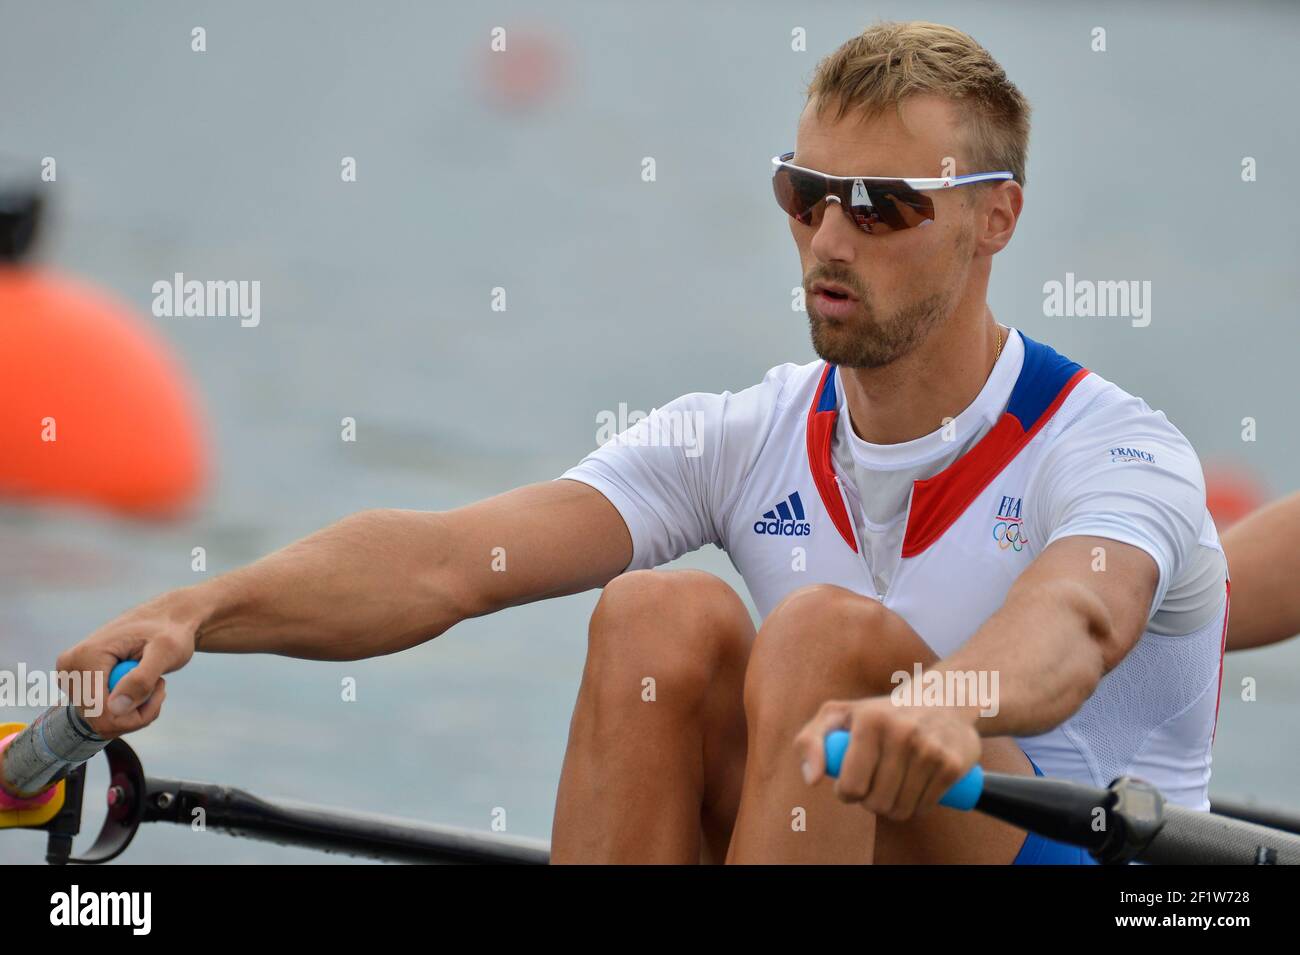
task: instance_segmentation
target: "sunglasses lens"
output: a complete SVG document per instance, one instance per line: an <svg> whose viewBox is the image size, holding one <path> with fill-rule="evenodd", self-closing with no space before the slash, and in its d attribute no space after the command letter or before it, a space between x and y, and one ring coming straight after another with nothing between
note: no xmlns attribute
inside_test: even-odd
<svg viewBox="0 0 1300 955"><path fill-rule="evenodd" d="M859 188L853 189L855 203L849 209L849 213L863 229L874 235L887 234L914 227L935 218L933 203L926 195L911 188L901 181L896 183L874 183L863 189Z"/></svg>
<svg viewBox="0 0 1300 955"><path fill-rule="evenodd" d="M831 180L836 188L835 199L859 227L873 235L888 234L917 226L936 218L931 198L900 181ZM830 184L826 178L818 174L782 166L777 169L773 177L773 188L778 205L790 216L805 225L820 225Z"/></svg>
<svg viewBox="0 0 1300 955"><path fill-rule="evenodd" d="M820 220L819 203L827 196L825 181L822 177L783 167L777 170L773 178L773 187L778 204L787 214L804 224L814 224L814 219Z"/></svg>

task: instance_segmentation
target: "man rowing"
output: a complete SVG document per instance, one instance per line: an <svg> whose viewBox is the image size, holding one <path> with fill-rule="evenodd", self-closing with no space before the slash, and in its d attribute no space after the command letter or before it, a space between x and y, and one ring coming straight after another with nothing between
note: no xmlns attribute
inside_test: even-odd
<svg viewBox="0 0 1300 955"><path fill-rule="evenodd" d="M993 317L986 300L993 257L1010 243L1022 210L1030 107L988 52L959 30L925 23L882 24L849 41L817 67L792 151L774 159L774 188L799 252L816 363L778 366L744 392L683 396L597 450L561 477L445 513L363 511L242 569L160 597L111 622L60 658L60 668L107 670L116 658L139 658L96 728L113 734L138 730L159 716L167 674L187 664L195 650L347 660L397 652L434 638L463 620L522 603L601 587L557 796L551 856L557 862L1083 862L1082 853L983 817L935 807L941 792L977 761L996 772L1052 775L1102 786L1123 773L1145 777L1178 804L1205 809L1228 599L1226 569L1196 456L1181 432L1141 400ZM738 594L704 572L651 569L710 542L728 551L762 616L757 632ZM941 686L997 688L993 696L891 699L896 673L938 677ZM824 779L820 739L837 727L853 733L837 783ZM692 443L652 440L685 415L695 424Z"/></svg>

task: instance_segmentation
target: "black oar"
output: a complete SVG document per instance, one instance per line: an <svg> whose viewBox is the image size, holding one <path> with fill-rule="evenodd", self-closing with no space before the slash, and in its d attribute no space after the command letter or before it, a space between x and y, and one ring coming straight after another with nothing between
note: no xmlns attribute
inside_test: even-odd
<svg viewBox="0 0 1300 955"><path fill-rule="evenodd" d="M78 765L63 779L64 798L55 816L24 827L48 831L47 862L106 863L127 849L141 823L162 822L191 825L200 815L206 828L266 841L400 862L543 864L550 858L546 842L285 801L271 801L230 787L147 777L133 750L120 738L104 746L110 767L109 814L91 850L79 857L71 856L72 840L79 830L85 782L85 765ZM1154 786L1124 777L1105 790L1055 779L985 773L977 766L944 796L942 803L957 809L975 809L1044 836L1088 849L1100 861L1111 863L1134 861L1167 864L1300 864L1300 835L1285 830L1299 821L1276 813L1276 828L1243 820L1273 821L1267 811L1218 800L1219 813L1198 812L1168 804ZM836 775L850 736L839 730L827 738L827 773ZM70 755L44 754L66 771ZM29 766L27 755L8 767ZM88 749L97 750L104 742L95 738Z"/></svg>
<svg viewBox="0 0 1300 955"><path fill-rule="evenodd" d="M437 864L547 864L550 850L544 841L436 825L367 813L339 810L290 801L262 799L234 787L147 777L135 752L120 738L105 747L110 773L109 812L91 849L80 856L71 856L72 839L79 831L85 776L84 765L67 778L67 796L60 814L41 828L49 833L47 861L53 864L99 864L111 861L127 849L141 825L158 821L190 826L201 819L204 828L263 841L394 862Z"/></svg>
<svg viewBox="0 0 1300 955"><path fill-rule="evenodd" d="M0 827L33 828L48 832L47 861L53 864L98 864L112 860L126 850L143 822L170 822L188 825L201 818L205 827L255 839L390 861L447 864L486 863L511 864L546 864L550 848L542 841L434 825L365 813L343 811L294 802L266 800L230 787L147 777L134 751L122 740L108 741L94 733L74 704L52 708L14 736L0 753ZM109 760L108 815L92 847L84 855L72 856L72 841L79 832L85 788L85 763L102 749ZM109 690L138 663L127 660L115 666L108 681Z"/></svg>
<svg viewBox="0 0 1300 955"><path fill-rule="evenodd" d="M1260 805L1248 800L1211 796L1211 810L1217 814L1300 835L1300 814L1273 806Z"/></svg>
<svg viewBox="0 0 1300 955"><path fill-rule="evenodd" d="M1100 862L1114 864L1136 861L1158 864L1300 864L1300 835L1213 813L1190 810L1167 802L1155 787L1135 778L1121 777L1105 790L1057 779L985 773L977 766L942 798L941 803L957 809L974 809L1048 838L1085 848ZM837 775L850 734L840 729L826 737L827 775Z"/></svg>

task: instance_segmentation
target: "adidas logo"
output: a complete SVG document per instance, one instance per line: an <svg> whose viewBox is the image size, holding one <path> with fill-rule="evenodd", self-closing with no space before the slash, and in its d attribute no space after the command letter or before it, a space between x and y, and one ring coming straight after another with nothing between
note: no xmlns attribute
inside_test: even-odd
<svg viewBox="0 0 1300 955"><path fill-rule="evenodd" d="M791 493L786 500L781 501L771 510L764 513L761 519L754 523L754 532L761 535L782 536L808 536L811 531L811 525L805 518L805 513L798 491Z"/></svg>

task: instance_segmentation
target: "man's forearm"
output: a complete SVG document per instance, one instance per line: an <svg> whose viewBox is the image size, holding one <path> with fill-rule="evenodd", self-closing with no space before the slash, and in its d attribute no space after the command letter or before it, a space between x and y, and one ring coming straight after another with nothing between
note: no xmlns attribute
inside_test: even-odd
<svg viewBox="0 0 1300 955"><path fill-rule="evenodd" d="M448 585L444 570L455 558L447 535L442 534L443 515L411 511L375 510L357 513L247 566L160 599L193 626L199 651L230 653L263 652L310 659L339 660L364 658L400 651L442 633L469 613Z"/></svg>
<svg viewBox="0 0 1300 955"><path fill-rule="evenodd" d="M1124 655L1104 606L1095 596L1078 587L1064 585L1009 594L1007 604L988 619L962 647L930 668L935 671L997 673L996 715L980 717L974 724L982 736L1032 736L1048 731L1073 715L1092 693L1107 669L1107 659Z"/></svg>

